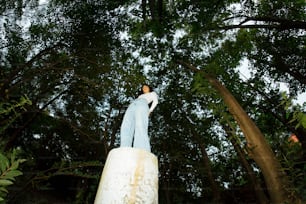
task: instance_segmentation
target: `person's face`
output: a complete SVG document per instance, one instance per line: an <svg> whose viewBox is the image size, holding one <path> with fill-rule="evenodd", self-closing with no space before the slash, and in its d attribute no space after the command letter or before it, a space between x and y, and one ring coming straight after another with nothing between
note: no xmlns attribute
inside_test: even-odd
<svg viewBox="0 0 306 204"><path fill-rule="evenodd" d="M143 93L149 93L150 91L150 90L149 86L145 85L143 85L142 88Z"/></svg>

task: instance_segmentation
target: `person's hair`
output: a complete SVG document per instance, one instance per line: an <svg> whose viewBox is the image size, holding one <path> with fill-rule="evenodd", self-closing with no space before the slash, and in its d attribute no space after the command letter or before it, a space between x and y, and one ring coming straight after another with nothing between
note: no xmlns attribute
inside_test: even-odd
<svg viewBox="0 0 306 204"><path fill-rule="evenodd" d="M143 86L148 86L150 91L148 92L152 92L153 90L153 89L150 85L146 84L142 84L141 88L140 88L139 92L138 96L139 95L143 94L143 89L142 91Z"/></svg>

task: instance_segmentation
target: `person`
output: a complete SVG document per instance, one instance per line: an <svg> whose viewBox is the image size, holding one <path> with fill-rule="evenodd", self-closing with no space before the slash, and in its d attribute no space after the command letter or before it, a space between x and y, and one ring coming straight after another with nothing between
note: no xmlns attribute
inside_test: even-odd
<svg viewBox="0 0 306 204"><path fill-rule="evenodd" d="M121 125L120 136L121 140L120 143L120 147L131 147L133 142L133 148L139 148L144 149L151 152L150 142L148 135L148 126L149 116L154 110L158 103L158 95L152 89L149 85L143 84L141 88L140 94L137 99L134 100L128 107L124 115L123 120Z"/></svg>

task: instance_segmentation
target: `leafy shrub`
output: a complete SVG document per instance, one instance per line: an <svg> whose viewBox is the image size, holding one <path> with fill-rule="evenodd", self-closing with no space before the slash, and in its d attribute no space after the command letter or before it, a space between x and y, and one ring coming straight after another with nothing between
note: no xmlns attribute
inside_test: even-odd
<svg viewBox="0 0 306 204"><path fill-rule="evenodd" d="M15 148L10 155L10 159L6 156L4 154L0 153L0 203L3 203L5 200L5 198L8 193L7 186L11 185L14 183L15 179L15 177L22 175L22 173L19 169L18 171L19 164L25 161L25 159L17 159L16 157L17 151Z"/></svg>

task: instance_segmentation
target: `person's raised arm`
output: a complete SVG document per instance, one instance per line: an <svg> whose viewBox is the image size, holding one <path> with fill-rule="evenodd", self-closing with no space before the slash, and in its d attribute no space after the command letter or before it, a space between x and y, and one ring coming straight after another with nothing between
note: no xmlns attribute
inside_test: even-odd
<svg viewBox="0 0 306 204"><path fill-rule="evenodd" d="M149 110L149 115L154 110L158 103L158 94L157 96L156 92L152 92L150 93L152 98L152 102L151 106Z"/></svg>

